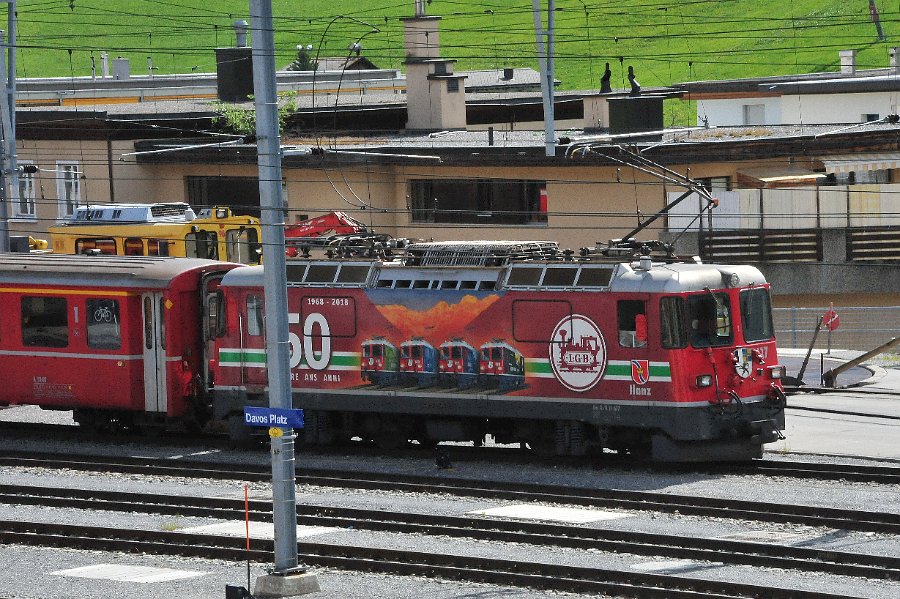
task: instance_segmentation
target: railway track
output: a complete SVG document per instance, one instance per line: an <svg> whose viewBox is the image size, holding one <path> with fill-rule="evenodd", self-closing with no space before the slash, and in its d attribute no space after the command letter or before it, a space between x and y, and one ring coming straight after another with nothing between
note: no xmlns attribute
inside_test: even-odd
<svg viewBox="0 0 900 599"><path fill-rule="evenodd" d="M301 470L296 476L297 483L326 487L399 491L411 493L440 494L530 502L542 502L641 512L675 513L694 516L795 524L865 532L900 534L900 514L738 500L684 496L643 491L565 487L548 488L542 485L536 485L395 474L381 474L324 470ZM132 458L107 458L88 456L73 459L60 456L14 456L8 453L0 459L0 465L120 473L257 482L267 482L272 478L269 468L180 461L176 464L161 464L159 460Z"/></svg>
<svg viewBox="0 0 900 599"><path fill-rule="evenodd" d="M427 552L305 542L298 544L299 560L306 566L438 578L579 593L587 593L646 599L695 599L707 597L721 599L854 599L844 595L683 577L606 569L570 566L528 561L523 559L507 560L440 554ZM222 560L268 562L274 549L271 541L251 540L250 549L235 547L244 544L224 537L194 534L67 525L1 521L0 526L0 543L61 547L102 551L135 552Z"/></svg>
<svg viewBox="0 0 900 599"><path fill-rule="evenodd" d="M900 580L900 558L811 549L803 547L635 532L593 529L570 525L537 523L415 513L393 512L311 505L298 505L298 523L302 525L463 538L495 542L511 542L534 546L547 546L614 553L722 563L736 565L786 569L874 579ZM20 505L134 513L148 513L239 520L245 517L245 503L239 500L106 491L62 489L46 487L1 485L0 503ZM254 521L272 521L272 503L267 501L253 500L248 503Z"/></svg>

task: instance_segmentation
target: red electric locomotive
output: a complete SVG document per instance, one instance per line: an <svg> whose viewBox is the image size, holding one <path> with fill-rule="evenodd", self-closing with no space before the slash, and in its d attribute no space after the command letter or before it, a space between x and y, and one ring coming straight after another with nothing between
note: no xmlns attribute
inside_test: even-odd
<svg viewBox="0 0 900 599"><path fill-rule="evenodd" d="M85 427L100 429L162 426L176 421L200 426L210 417L211 401L205 381L208 358L206 298L212 296L223 273L240 265L208 260L179 258L3 254L0 258L0 370L3 374L0 390L0 405L32 404L48 409L73 410L75 420Z"/></svg>
<svg viewBox="0 0 900 599"><path fill-rule="evenodd" d="M650 456L658 460L733 460L760 457L763 445L779 438L784 425L783 366L778 364L768 285L758 269L748 266L707 265L664 259L611 260L608 256L562 252L551 242L446 242L410 245L406 261L361 258L288 260L287 275L294 406L306 410L305 440L314 444L359 437L392 447L404 442L480 441L489 433L499 442L523 442L544 453L577 455L604 448ZM265 405L264 339L248 323L261 322L263 267L250 266L225 274L220 290L225 307L219 314L214 370L217 417L239 419L244 405ZM469 377L448 388L448 377L422 379L413 385L380 385L372 378L365 342L376 338L397 348L412 338L439 349L449 338L480 350L477 381ZM499 374L509 382L498 385Z"/></svg>

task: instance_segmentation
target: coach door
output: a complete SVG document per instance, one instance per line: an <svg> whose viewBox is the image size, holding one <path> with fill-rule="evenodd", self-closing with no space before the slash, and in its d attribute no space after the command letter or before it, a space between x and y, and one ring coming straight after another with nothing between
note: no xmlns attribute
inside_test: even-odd
<svg viewBox="0 0 900 599"><path fill-rule="evenodd" d="M168 407L167 400L165 336L163 325L163 316L164 312L163 297L161 293L147 293L142 295L143 329L143 351L145 402L145 411L166 413Z"/></svg>

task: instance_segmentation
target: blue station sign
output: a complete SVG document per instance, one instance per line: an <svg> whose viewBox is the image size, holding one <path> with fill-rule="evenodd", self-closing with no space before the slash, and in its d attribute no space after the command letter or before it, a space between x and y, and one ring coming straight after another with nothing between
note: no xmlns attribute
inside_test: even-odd
<svg viewBox="0 0 900 599"><path fill-rule="evenodd" d="M304 424L304 417L303 410L297 409L283 409L263 407L255 407L245 406L244 411L244 422L246 426L291 428L303 428Z"/></svg>

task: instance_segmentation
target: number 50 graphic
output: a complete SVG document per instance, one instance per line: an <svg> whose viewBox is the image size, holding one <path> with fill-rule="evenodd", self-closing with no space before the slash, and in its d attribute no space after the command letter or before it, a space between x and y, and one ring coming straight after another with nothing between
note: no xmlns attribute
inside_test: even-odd
<svg viewBox="0 0 900 599"><path fill-rule="evenodd" d="M294 368L300 365L304 358L309 367L314 370L323 370L329 365L331 357L331 344L330 327L326 318L320 313L315 312L308 315L303 322L303 335L302 339L293 331L289 332L289 341L291 349L290 367ZM296 313L288 313L288 324L300 324L300 315ZM322 341L319 352L314 351L313 342L314 336ZM315 328L319 329L314 334Z"/></svg>

